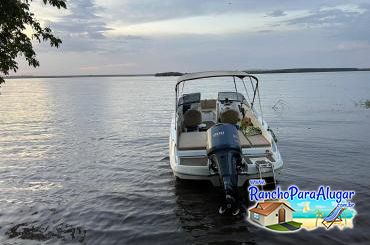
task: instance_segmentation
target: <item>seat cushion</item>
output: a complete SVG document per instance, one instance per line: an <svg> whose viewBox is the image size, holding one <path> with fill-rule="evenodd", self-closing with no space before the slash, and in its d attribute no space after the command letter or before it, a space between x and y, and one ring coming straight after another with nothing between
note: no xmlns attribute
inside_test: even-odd
<svg viewBox="0 0 370 245"><path fill-rule="evenodd" d="M226 123L235 124L239 122L240 121L240 117L239 112L233 109L227 109L223 111L220 116L220 120L222 123Z"/></svg>
<svg viewBox="0 0 370 245"><path fill-rule="evenodd" d="M183 116L183 122L185 127L194 127L198 125L202 122L202 115L200 111L194 109L190 109L186 111Z"/></svg>
<svg viewBox="0 0 370 245"><path fill-rule="evenodd" d="M200 132L182 132L179 136L179 140L178 149L181 150L201 150L206 149L207 139L207 133L206 131L202 131Z"/></svg>

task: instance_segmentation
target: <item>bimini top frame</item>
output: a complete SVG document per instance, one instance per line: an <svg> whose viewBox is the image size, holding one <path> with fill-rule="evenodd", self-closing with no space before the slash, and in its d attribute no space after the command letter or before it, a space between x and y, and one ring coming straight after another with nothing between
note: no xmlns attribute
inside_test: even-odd
<svg viewBox="0 0 370 245"><path fill-rule="evenodd" d="M244 81L244 78L247 77L250 79L253 89L253 98L251 104L252 108L256 97L256 93L258 92L258 78L245 72L241 71L210 71L208 72L201 72L185 74L185 75L179 77L175 87L176 99L176 111L178 106L177 106L179 94L179 85L185 82L186 81L200 79L216 77L233 77L234 83L235 89L236 87L235 80L235 76L241 79L243 83L245 90L246 88ZM253 85L252 80L256 81L255 82L255 85Z"/></svg>

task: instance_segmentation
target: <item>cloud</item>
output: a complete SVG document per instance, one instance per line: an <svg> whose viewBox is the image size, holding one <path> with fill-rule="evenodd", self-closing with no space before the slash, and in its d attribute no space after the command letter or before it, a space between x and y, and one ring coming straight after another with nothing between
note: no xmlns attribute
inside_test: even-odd
<svg viewBox="0 0 370 245"><path fill-rule="evenodd" d="M50 26L57 36L61 38L63 42L59 51L76 52L82 52L94 50L97 51L101 50L102 45L101 44L105 38L104 33L109 30L102 18L96 15L96 13L100 8L94 4L93 0L75 0L68 2L67 9L58 9L49 7L44 5L39 1L32 2L32 7L37 14L44 26ZM43 43L36 48L40 52L53 52L47 44ZM52 18L53 14L55 11L55 17ZM53 9L51 13L49 9Z"/></svg>
<svg viewBox="0 0 370 245"><path fill-rule="evenodd" d="M62 38L63 43L60 49L51 49L45 44L38 48L41 66L38 72L44 74L57 73L82 73L86 72L109 73L147 73L170 70L176 70L188 72L199 70L228 69L306 67L358 66L363 67L370 66L370 30L367 25L370 21L370 5L362 0L357 0L349 4L342 0L325 1L321 0L303 1L282 0L278 2L271 0L262 1L254 0L205 1L191 0L186 1L178 0L75 0L69 1L68 10L59 10L57 15L49 8L38 6L37 11L43 22L51 25L52 29Z"/></svg>
<svg viewBox="0 0 370 245"><path fill-rule="evenodd" d="M340 42L336 47L337 50L344 51L364 50L370 50L370 43L367 41L343 41L345 42Z"/></svg>
<svg viewBox="0 0 370 245"><path fill-rule="evenodd" d="M61 10L51 6L47 5L44 4L42 0L35 0L30 3L30 11L37 14L37 18L42 24L47 25L50 23L59 21L64 17L70 14L71 13L69 9L65 9Z"/></svg>
<svg viewBox="0 0 370 245"><path fill-rule="evenodd" d="M98 14L111 22L118 20L126 25L130 25L144 23L180 19L203 16L222 15L246 14L261 13L261 15L272 14L270 17L275 17L272 15L277 15L284 16L287 11L293 11L303 9L309 9L313 6L321 5L323 1L317 0L305 1L303 5L301 1L280 0L278 3L274 0L266 0L262 1L258 0L221 0L217 1L211 0L186 0L142 0L138 1L126 0L95 0L96 4L104 9Z"/></svg>
<svg viewBox="0 0 370 245"><path fill-rule="evenodd" d="M189 0L185 1L181 0L150 0L130 1L100 0L95 1L99 6L103 6L105 10L100 14L108 16L109 20L115 20L119 19L122 23L129 24L134 24L152 22L158 21L179 19L191 17L229 13L244 12L248 10L253 13L253 6L260 6L259 1L255 0L249 1L233 0L227 1L201 0L203 1L195 0Z"/></svg>
<svg viewBox="0 0 370 245"><path fill-rule="evenodd" d="M126 24L120 20L110 23L109 28L111 29L106 32L108 36L117 36L130 34L133 35L149 36L168 35L181 35L185 34L190 35L204 35L211 34L224 36L231 33L254 33L268 30L271 31L285 31L293 28L283 23L308 15L307 11L303 10L295 10L293 11L288 11L278 19L274 17L267 17L264 12L248 13L250 12L226 13L196 16L166 20L155 21L133 24Z"/></svg>
<svg viewBox="0 0 370 245"><path fill-rule="evenodd" d="M361 15L367 12L367 9L358 5L340 5L336 6L327 7L329 6L319 8L311 11L305 16L294 18L286 21L287 24L292 25L300 26L306 28L320 27L339 26L343 26L347 25Z"/></svg>
<svg viewBox="0 0 370 245"><path fill-rule="evenodd" d="M53 25L54 28L59 31L62 35L66 37L77 38L82 38L101 39L105 38L103 34L104 32L109 30L102 18L96 15L96 13L99 9L93 2L92 0L74 0L68 6L70 10L70 14L63 17L61 21L56 21Z"/></svg>
<svg viewBox="0 0 370 245"><path fill-rule="evenodd" d="M277 17L285 16L287 14L282 10L275 10L266 14L268 15L266 16Z"/></svg>
<svg viewBox="0 0 370 245"><path fill-rule="evenodd" d="M315 208L318 209L327 209L327 206L321 205L316 205Z"/></svg>
<svg viewBox="0 0 370 245"><path fill-rule="evenodd" d="M299 202L301 203L297 203L297 206L301 207L305 207L306 206L306 202Z"/></svg>
<svg viewBox="0 0 370 245"><path fill-rule="evenodd" d="M338 10L347 13L353 13L362 14L368 11L367 10L367 9L360 6L361 5L351 4L345 4L345 5L327 6L322 7L321 6L320 11L329 11Z"/></svg>
<svg viewBox="0 0 370 245"><path fill-rule="evenodd" d="M63 41L61 48L62 51L71 52L86 52L109 53L120 52L124 53L131 52L138 47L138 43L148 40L149 39L136 35L124 34L118 37L112 38L106 36L106 33L112 29L108 27L107 20L98 14L105 10L103 7L96 4L94 0L75 0L68 3L68 13L59 17L59 18L49 22L52 28ZM39 50L46 52L50 48L46 45L40 45Z"/></svg>
<svg viewBox="0 0 370 245"><path fill-rule="evenodd" d="M229 33L233 33L275 31L290 31L314 28L324 28L332 26L344 26L352 22L358 17L367 13L367 8L363 5L348 4L344 5L321 6L310 10L306 8L275 9L267 13L260 10L252 11L239 2L231 4L240 6L236 9L230 9L224 6L222 7L218 4L211 5L208 1L202 2L201 6L194 11L189 11L189 7L196 4L191 1L182 4L178 3L179 15L174 5L177 2L165 1L161 4L156 5L154 0L147 0L148 6L145 10L140 7L134 8L137 5L124 2L129 10L134 7L133 12L142 10L141 14L137 13L131 19L132 11L128 15L123 14L128 10L123 10L122 18L110 19L107 25L109 29L105 32L110 36L130 35L153 36L161 35L198 34L210 34L225 35ZM146 16L140 16L145 12ZM161 9L160 6L166 10Z"/></svg>

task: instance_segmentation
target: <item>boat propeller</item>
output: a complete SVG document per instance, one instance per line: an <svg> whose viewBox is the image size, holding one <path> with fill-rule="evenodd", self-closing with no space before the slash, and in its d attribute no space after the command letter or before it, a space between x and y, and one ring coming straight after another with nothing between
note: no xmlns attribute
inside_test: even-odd
<svg viewBox="0 0 370 245"><path fill-rule="evenodd" d="M219 209L219 214L224 215L224 214L228 214L233 216L237 216L240 212L240 205L238 205L235 199L235 198L230 195L226 195L225 199L225 203L220 206Z"/></svg>

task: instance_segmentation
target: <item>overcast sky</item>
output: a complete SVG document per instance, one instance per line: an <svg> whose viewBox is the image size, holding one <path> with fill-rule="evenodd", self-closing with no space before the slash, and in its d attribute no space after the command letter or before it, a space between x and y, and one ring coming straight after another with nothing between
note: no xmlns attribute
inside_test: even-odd
<svg viewBox="0 0 370 245"><path fill-rule="evenodd" d="M38 18L45 25L49 25L64 41L60 49L51 48L44 44L35 46L42 66L37 69L30 69L22 62L18 74L97 74L120 73L149 73L167 71L179 71L186 72L206 70L272 68L313 67L370 67L370 0L363 1L283 0L225 0L68 0L68 10L55 10L37 1L32 6Z"/></svg>

